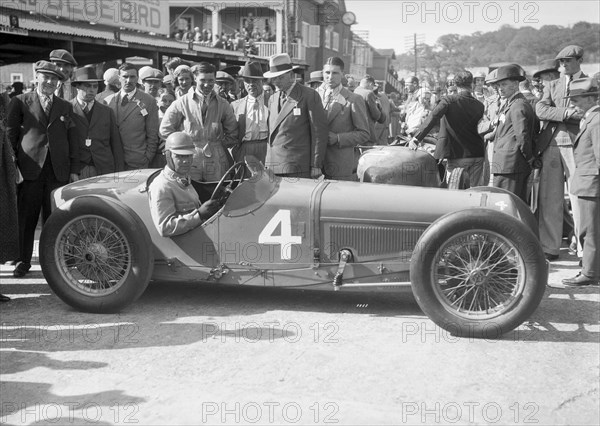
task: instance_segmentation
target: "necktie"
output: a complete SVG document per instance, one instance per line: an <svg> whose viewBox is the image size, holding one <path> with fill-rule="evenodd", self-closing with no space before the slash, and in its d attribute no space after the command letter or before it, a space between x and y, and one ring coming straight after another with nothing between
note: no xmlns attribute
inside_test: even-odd
<svg viewBox="0 0 600 426"><path fill-rule="evenodd" d="M566 96L569 96L570 92L570 85L572 81L573 77L572 75L567 75L567 81Z"/></svg>
<svg viewBox="0 0 600 426"><path fill-rule="evenodd" d="M330 108L333 101L333 91L329 91L328 95L326 95L326 99L325 110L329 111Z"/></svg>
<svg viewBox="0 0 600 426"><path fill-rule="evenodd" d="M207 101L207 97L205 96L204 95L201 107L201 110L203 122L206 120L207 108L208 110Z"/></svg>
<svg viewBox="0 0 600 426"><path fill-rule="evenodd" d="M58 88L58 92L57 96L61 98L64 98L64 84L61 83L59 89Z"/></svg>
<svg viewBox="0 0 600 426"><path fill-rule="evenodd" d="M83 105L83 111L86 115L89 111L88 104L84 102Z"/></svg>
<svg viewBox="0 0 600 426"><path fill-rule="evenodd" d="M278 112L280 112L287 99L287 95L285 91L281 91L280 93L279 104Z"/></svg>
<svg viewBox="0 0 600 426"><path fill-rule="evenodd" d="M43 108L46 115L49 117L52 106L52 98L49 96L43 95Z"/></svg>
<svg viewBox="0 0 600 426"><path fill-rule="evenodd" d="M124 95L122 99L121 106L124 106L128 104L129 100L128 101L128 96L126 95Z"/></svg>

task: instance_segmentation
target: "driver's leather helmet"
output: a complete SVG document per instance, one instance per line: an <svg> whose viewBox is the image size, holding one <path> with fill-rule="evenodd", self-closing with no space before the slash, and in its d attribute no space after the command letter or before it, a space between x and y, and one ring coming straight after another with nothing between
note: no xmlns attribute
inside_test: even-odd
<svg viewBox="0 0 600 426"><path fill-rule="evenodd" d="M193 155L195 152L195 147L192 139L190 135L184 132L173 132L166 140L165 145L165 149L175 154L182 155Z"/></svg>

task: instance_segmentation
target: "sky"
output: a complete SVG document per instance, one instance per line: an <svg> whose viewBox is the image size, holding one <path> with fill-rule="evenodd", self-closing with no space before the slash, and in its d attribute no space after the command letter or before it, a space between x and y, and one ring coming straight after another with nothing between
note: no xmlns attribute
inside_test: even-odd
<svg viewBox="0 0 600 426"><path fill-rule="evenodd" d="M404 52L413 45L413 34L417 33L418 41L431 45L442 35L452 33L463 35L468 35L478 31L485 32L494 31L507 24L516 27L530 26L536 28L547 25L571 26L580 21L600 23L600 2L596 0L552 0L530 1L502 0L490 1L484 0L444 1L362 0L345 0L347 10L355 13L358 22L352 26L352 31L369 30L369 43L376 48L393 48L398 53Z"/></svg>

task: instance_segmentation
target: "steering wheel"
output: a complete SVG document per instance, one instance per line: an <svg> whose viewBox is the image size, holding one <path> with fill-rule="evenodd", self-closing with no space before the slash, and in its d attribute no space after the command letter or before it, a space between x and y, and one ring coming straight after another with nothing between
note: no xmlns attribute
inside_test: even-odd
<svg viewBox="0 0 600 426"><path fill-rule="evenodd" d="M222 206L228 198L236 187L242 182L245 176L245 172L246 168L244 162L237 162L230 167L225 173L220 180L214 190L209 200L215 200ZM224 186L227 177L233 173L232 179L228 185Z"/></svg>

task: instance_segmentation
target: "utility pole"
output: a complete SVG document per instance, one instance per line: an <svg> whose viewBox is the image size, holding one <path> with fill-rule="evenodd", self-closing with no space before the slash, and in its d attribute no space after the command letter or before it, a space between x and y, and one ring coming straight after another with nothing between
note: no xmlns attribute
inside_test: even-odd
<svg viewBox="0 0 600 426"><path fill-rule="evenodd" d="M418 34L414 33L412 37L405 37L405 48L408 50L413 50L414 54L414 75L417 76L418 72L418 46L424 42L425 34ZM412 44L412 48L410 47Z"/></svg>

